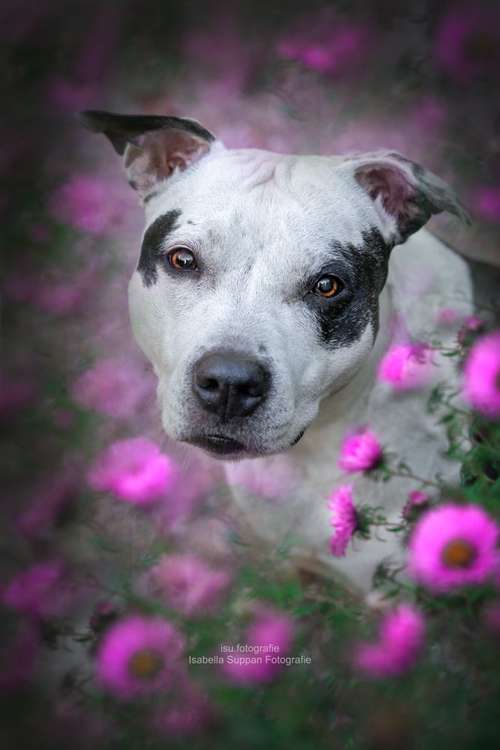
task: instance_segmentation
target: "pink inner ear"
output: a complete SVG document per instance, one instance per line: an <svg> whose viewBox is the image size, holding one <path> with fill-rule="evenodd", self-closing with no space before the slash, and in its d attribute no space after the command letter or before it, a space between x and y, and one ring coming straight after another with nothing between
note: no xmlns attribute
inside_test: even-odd
<svg viewBox="0 0 500 750"><path fill-rule="evenodd" d="M139 192L146 194L153 189L156 183L170 176L175 169L184 170L208 152L211 145L204 140L189 133L174 129L165 129L151 132L142 136L135 143L128 146L125 161L130 180Z"/></svg>
<svg viewBox="0 0 500 750"><path fill-rule="evenodd" d="M415 194L415 190L410 184L401 170L387 165L375 165L371 164L356 170L355 177L359 184L365 189L372 199L376 199L380 195L384 209L390 214L396 217L403 217L408 211L409 205Z"/></svg>

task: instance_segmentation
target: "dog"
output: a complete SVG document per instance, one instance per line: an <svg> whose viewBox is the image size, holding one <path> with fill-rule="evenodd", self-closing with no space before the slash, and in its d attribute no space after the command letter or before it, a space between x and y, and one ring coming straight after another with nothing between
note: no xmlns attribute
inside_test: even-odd
<svg viewBox="0 0 500 750"><path fill-rule="evenodd" d="M372 588L374 573L384 560L399 566L405 557L397 536L382 527L368 539L354 539L343 558L330 553L331 527L327 499L331 490L350 481L357 503L381 509L389 523L399 524L408 493L419 481L402 476L380 484L363 475L347 478L337 464L341 442L348 431L368 424L387 451L394 451L409 464L415 477L456 479L458 466L444 456L447 441L426 408L421 392L395 394L376 378L380 360L394 339L428 341L435 330L439 308L451 305L460 317L472 313L472 288L467 262L423 228L432 215L445 211L467 222L467 215L452 189L432 173L399 154L389 151L343 156L287 155L256 149L229 149L196 120L180 117L124 115L91 110L81 114L85 127L106 136L123 160L128 179L144 205L146 220L139 261L129 285L130 318L135 338L156 372L163 427L168 436L222 459L235 510L243 528L264 546L284 548L297 565L334 576L352 590L365 594ZM433 370L441 380L458 385L454 360L435 353ZM457 330L440 331L442 345L454 345Z"/></svg>

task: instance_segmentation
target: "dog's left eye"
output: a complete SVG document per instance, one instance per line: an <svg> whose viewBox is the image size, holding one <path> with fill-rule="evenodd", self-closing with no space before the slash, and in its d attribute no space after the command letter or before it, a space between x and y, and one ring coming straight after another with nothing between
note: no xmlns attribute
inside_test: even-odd
<svg viewBox="0 0 500 750"><path fill-rule="evenodd" d="M343 287L342 281L332 274L325 274L317 281L314 287L314 292L323 297L329 299L337 295L342 291Z"/></svg>
<svg viewBox="0 0 500 750"><path fill-rule="evenodd" d="M185 247L177 247L170 251L167 256L170 265L177 270L196 270L197 266L196 259L192 251Z"/></svg>

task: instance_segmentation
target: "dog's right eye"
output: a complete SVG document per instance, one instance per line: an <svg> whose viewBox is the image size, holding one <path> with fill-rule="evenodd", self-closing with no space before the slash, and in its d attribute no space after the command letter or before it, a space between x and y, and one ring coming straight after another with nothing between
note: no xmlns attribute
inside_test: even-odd
<svg viewBox="0 0 500 750"><path fill-rule="evenodd" d="M177 247L170 251L167 256L170 265L177 270L196 270L197 266L196 259L192 251L185 247Z"/></svg>

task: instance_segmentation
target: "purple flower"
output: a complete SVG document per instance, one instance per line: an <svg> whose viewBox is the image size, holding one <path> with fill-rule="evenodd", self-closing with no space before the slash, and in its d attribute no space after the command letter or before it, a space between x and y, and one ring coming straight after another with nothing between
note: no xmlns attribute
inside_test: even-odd
<svg viewBox="0 0 500 750"><path fill-rule="evenodd" d="M328 508L331 512L331 517L330 522L334 530L334 532L331 538L330 547L332 555L340 557L345 555L347 547L356 529L357 521L355 508L353 498L353 492L352 485L343 485L332 492L329 498Z"/></svg>
<svg viewBox="0 0 500 750"><path fill-rule="evenodd" d="M417 523L410 539L408 569L411 576L418 582L435 592L446 592L461 586L484 583L493 572L496 558L496 546L498 535L497 525L481 507L474 505L459 505L448 503L427 512Z"/></svg>
<svg viewBox="0 0 500 750"><path fill-rule="evenodd" d="M59 614L64 607L67 592L65 591L63 583L63 566L61 562L56 560L49 560L35 564L14 576L2 592L1 599L4 605L15 610L20 613L26 614L36 618Z"/></svg>
<svg viewBox="0 0 500 750"><path fill-rule="evenodd" d="M338 463L339 467L345 471L351 473L363 471L367 471L375 467L380 461L382 457L382 448L375 435L371 430L366 428L345 438L341 447Z"/></svg>
<svg viewBox="0 0 500 750"><path fill-rule="evenodd" d="M113 182L95 176L83 175L76 175L63 184L52 196L49 207L51 215L60 222L69 224L76 229L96 235L102 234L112 229L121 221L124 208L124 204L119 191Z"/></svg>
<svg viewBox="0 0 500 750"><path fill-rule="evenodd" d="M167 689L175 685L180 666L180 658L184 649L184 638L172 624L161 618L132 615L111 626L105 633L100 644L97 656L97 677L102 687L122 699L130 699Z"/></svg>
<svg viewBox="0 0 500 750"><path fill-rule="evenodd" d="M139 437L116 441L104 451L91 468L88 474L88 483L94 490L110 492L123 501L140 505L145 504L158 500L173 484L175 473L174 465L169 457L162 453L156 443L146 438Z"/></svg>
<svg viewBox="0 0 500 750"><path fill-rule="evenodd" d="M283 665L281 659L289 654L293 643L294 631L293 622L289 616L284 613L269 607L262 607L257 612L254 620L247 630L243 644L247 650L243 651L233 650L226 658L222 667L224 674L236 683L248 685L252 684L272 681L281 670Z"/></svg>
<svg viewBox="0 0 500 750"><path fill-rule="evenodd" d="M413 490L408 495L408 499L402 511L403 519L412 520L415 514L415 512L428 506L430 499L431 499L429 494L421 490Z"/></svg>
<svg viewBox="0 0 500 750"><path fill-rule="evenodd" d="M390 348L380 362L378 370L378 376L379 380L388 384L396 391L407 391L417 389L423 386L428 382L430 375L430 361L431 349L423 344L407 344L396 345Z"/></svg>
<svg viewBox="0 0 500 750"><path fill-rule="evenodd" d="M479 339L473 346L466 361L464 369L463 395L472 407L486 416L494 419L500 417L500 329Z"/></svg>
<svg viewBox="0 0 500 750"><path fill-rule="evenodd" d="M496 223L500 222L500 186L479 187L473 194L470 199L469 204L475 211L479 217L489 222Z"/></svg>
<svg viewBox="0 0 500 750"><path fill-rule="evenodd" d="M378 641L374 643L363 643L358 645L354 659L356 667L370 677L379 678L395 676L404 672L413 666L422 650L425 632L425 625L424 618L418 610L409 604L401 604L394 610L385 615L381 624Z"/></svg>
<svg viewBox="0 0 500 750"><path fill-rule="evenodd" d="M219 605L231 582L231 576L227 571L212 568L200 558L193 554L169 554L161 557L157 565L152 569L151 574L160 591L164 594L169 605L188 617L212 612Z"/></svg>
<svg viewBox="0 0 500 750"><path fill-rule="evenodd" d="M451 8L442 20L437 32L435 43L435 55L439 64L444 71L461 83L466 83L482 76L494 76L500 62L500 12L496 9L489 9L479 5L471 6L464 6L457 8Z"/></svg>
<svg viewBox="0 0 500 750"><path fill-rule="evenodd" d="M99 360L94 366L84 372L72 386L71 391L74 401L83 407L116 418L123 419L133 416L141 405L152 393L152 380L144 371L132 362L112 358Z"/></svg>

